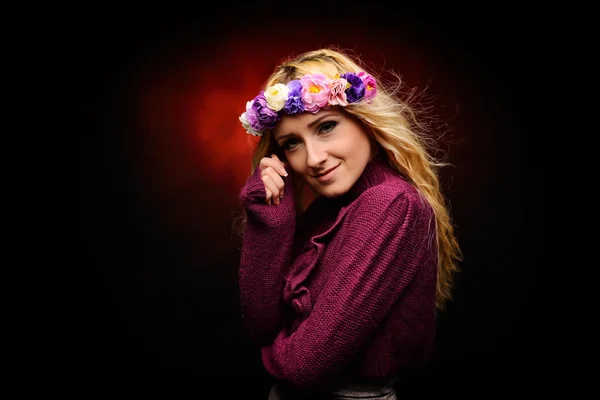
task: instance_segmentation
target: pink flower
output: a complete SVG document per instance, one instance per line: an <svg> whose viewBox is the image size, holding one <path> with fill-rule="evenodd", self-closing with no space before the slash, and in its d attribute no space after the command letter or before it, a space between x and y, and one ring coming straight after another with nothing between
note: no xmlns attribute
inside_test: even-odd
<svg viewBox="0 0 600 400"><path fill-rule="evenodd" d="M302 86L301 97L305 106L305 111L308 111L312 113L316 113L321 109L327 107L329 104L330 90L331 80L323 74L316 74L312 75L305 75L299 80Z"/></svg>
<svg viewBox="0 0 600 400"><path fill-rule="evenodd" d="M362 71L357 74L363 81L365 85L365 92L364 99L367 103L368 102L374 97L375 97L377 90L376 82L374 78L370 75L363 71Z"/></svg>
<svg viewBox="0 0 600 400"><path fill-rule="evenodd" d="M328 99L330 105L339 105L344 106L348 105L347 96L345 92L346 86L348 83L346 79L340 78L332 80L330 90L329 101Z"/></svg>

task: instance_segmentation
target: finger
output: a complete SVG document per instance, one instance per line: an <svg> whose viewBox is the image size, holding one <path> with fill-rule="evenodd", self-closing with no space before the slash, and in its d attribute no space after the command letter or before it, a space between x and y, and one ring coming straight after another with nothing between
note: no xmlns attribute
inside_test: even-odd
<svg viewBox="0 0 600 400"><path fill-rule="evenodd" d="M284 176L287 176L287 172L285 168L285 163L278 158L280 157L277 157L277 154L271 154L271 159L276 161L279 162L279 168L277 168L277 172L278 170L280 174Z"/></svg>
<svg viewBox="0 0 600 400"><path fill-rule="evenodd" d="M281 165L281 168L285 169L285 163L279 159L280 158L276 155L278 154L271 154L271 159L278 161Z"/></svg>
<svg viewBox="0 0 600 400"><path fill-rule="evenodd" d="M280 196L280 191L279 189L273 180L273 178L267 174L266 174L261 177L265 186L265 190L267 191L268 190L271 194L271 199L273 203L278 204L278 203Z"/></svg>
<svg viewBox="0 0 600 400"><path fill-rule="evenodd" d="M268 189L264 189L266 190L266 199L265 197L266 203L270 205L271 203L272 194Z"/></svg>
<svg viewBox="0 0 600 400"><path fill-rule="evenodd" d="M271 176L267 174L262 177L264 185L266 190L267 188L271 193L271 200L278 205L278 201L283 197L284 188L283 190L284 185L281 182L281 178L277 174L273 172L275 176Z"/></svg>
<svg viewBox="0 0 600 400"><path fill-rule="evenodd" d="M277 171L280 175L287 176L288 174L284 166L280 161L273 158L265 157L260 160L259 167L261 171L262 171L270 167Z"/></svg>
<svg viewBox="0 0 600 400"><path fill-rule="evenodd" d="M264 170L260 173L264 176L265 175L269 176L274 184L276 185L277 189L279 192L279 197L282 197L283 190L285 185L285 183L283 179L273 168L270 167Z"/></svg>

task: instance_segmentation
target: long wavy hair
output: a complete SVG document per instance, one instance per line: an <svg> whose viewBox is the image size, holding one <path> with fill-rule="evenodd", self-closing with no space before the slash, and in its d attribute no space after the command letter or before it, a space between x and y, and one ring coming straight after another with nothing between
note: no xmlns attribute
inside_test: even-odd
<svg viewBox="0 0 600 400"><path fill-rule="evenodd" d="M437 241L438 259L436 294L436 309L444 310L447 302L452 299L452 291L455 273L459 271L458 263L462 260L462 253L455 234L448 203L441 190L439 171L441 167L448 165L443 159L444 152L438 147L435 139L431 128L429 110L418 99L418 94L414 91L404 91L401 76L393 71L389 71L394 78L384 82L382 76L369 69L361 59L348 51L333 47L329 47L306 52L297 56L284 59L264 84L264 88L280 83L286 84L307 74L322 73L330 77L343 73L364 71L372 75L377 81L377 94L369 104L359 103L348 105L344 110L361 121L366 128L371 140L381 151L384 157L395 170L417 189L431 206L435 214L436 228L432 235L432 239ZM276 153L280 159L285 160L285 155L273 138L271 132L267 130L256 144L253 151L251 162L251 174L257 168L262 158ZM307 205L308 186L300 179L293 179L292 193L299 214ZM243 234L246 216L241 216L238 233Z"/></svg>

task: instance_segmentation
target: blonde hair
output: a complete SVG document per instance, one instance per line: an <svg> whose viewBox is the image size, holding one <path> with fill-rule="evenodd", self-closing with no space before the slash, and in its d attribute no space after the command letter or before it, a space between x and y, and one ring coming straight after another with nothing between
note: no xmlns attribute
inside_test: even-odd
<svg viewBox="0 0 600 400"><path fill-rule="evenodd" d="M403 81L397 73L391 73L397 79L390 84L383 82L382 77L372 71L357 57L350 58L350 52L333 47L311 51L283 60L264 84L265 88L278 83L286 84L307 74L322 73L332 78L337 74L365 71L373 76L377 82L377 94L369 104L358 103L347 106L343 109L363 122L371 138L383 151L385 157L393 168L417 189L431 206L435 214L436 228L433 238L437 239L438 261L436 296L436 308L443 311L447 302L452 299L454 275L459 269L458 262L462 260L462 254L453 228L448 205L442 193L438 173L439 168L448 165L435 155L435 142L429 134L425 120L418 120L417 107L409 106L409 102L416 100L415 92L405 96L401 90ZM283 156L281 151L273 139L270 131L266 131L257 143L252 155L251 172L255 171L261 159L274 153ZM293 179L295 186L292 190L297 206L301 208L301 194L305 184L299 179Z"/></svg>

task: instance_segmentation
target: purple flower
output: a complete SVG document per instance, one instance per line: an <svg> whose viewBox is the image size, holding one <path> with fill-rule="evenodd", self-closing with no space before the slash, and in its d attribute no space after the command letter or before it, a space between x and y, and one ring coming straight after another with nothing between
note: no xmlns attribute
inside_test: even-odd
<svg viewBox="0 0 600 400"><path fill-rule="evenodd" d="M316 113L331 106L346 106L353 103L362 102L369 103L376 95L378 88L374 77L362 71L357 73L350 72L330 78L324 74L320 73L306 75L298 79L293 80L284 85L280 83L261 91L259 95L246 103L246 111L239 116L239 120L246 132L255 136L262 136L265 130L272 129L280 122L284 115L292 115L304 112Z"/></svg>
<svg viewBox="0 0 600 400"><path fill-rule="evenodd" d="M251 109L254 113L256 117L257 122L255 125L250 118L247 117L253 128L259 131L265 129L272 129L277 123L280 119L280 115L275 111L269 108L267 104L267 101L264 95L264 91L261 91L259 95L255 97L254 101L252 105Z"/></svg>
<svg viewBox="0 0 600 400"><path fill-rule="evenodd" d="M360 101L364 97L365 93L365 85L363 81L357 74L349 72L340 76L347 80L350 86L346 90L347 99L348 103L354 103Z"/></svg>
<svg viewBox="0 0 600 400"><path fill-rule="evenodd" d="M242 114L242 118L246 121L241 122L247 130L249 125L252 129L256 131L260 131L261 129L259 121L258 121L256 113L253 107L254 100L247 102L246 111ZM244 125L247 124L248 126Z"/></svg>
<svg viewBox="0 0 600 400"><path fill-rule="evenodd" d="M287 84L288 90L289 88L288 98L284 107L284 112L287 114L294 114L299 113L304 111L304 104L302 100L301 95L302 86L299 80L292 80Z"/></svg>

